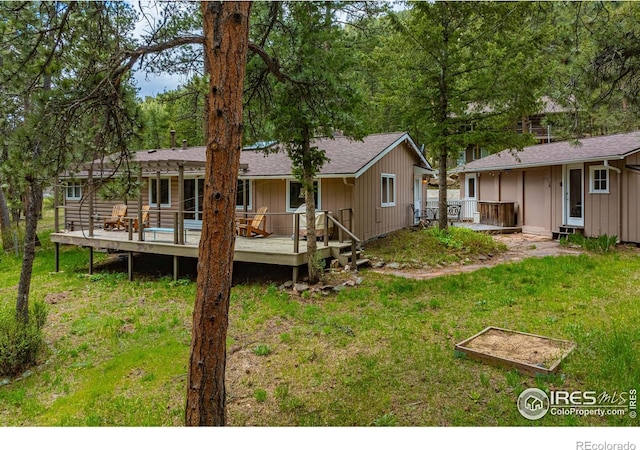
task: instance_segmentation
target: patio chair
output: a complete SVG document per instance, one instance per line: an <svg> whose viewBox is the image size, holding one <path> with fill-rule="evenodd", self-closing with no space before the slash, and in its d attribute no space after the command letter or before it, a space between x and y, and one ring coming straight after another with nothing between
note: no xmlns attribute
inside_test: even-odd
<svg viewBox="0 0 640 450"><path fill-rule="evenodd" d="M148 228L150 225L149 215L150 207L149 205L143 205L142 208L142 223L144 228ZM139 218L135 217L132 224L133 230L137 232L139 228ZM125 222L125 228L128 232L128 222Z"/></svg>
<svg viewBox="0 0 640 450"><path fill-rule="evenodd" d="M249 237L255 237L259 236L266 237L272 234L272 233L266 231L266 226L267 216L266 218L267 207L261 207L256 213L252 220L244 219L238 219L236 222L236 234L240 236Z"/></svg>
<svg viewBox="0 0 640 450"><path fill-rule="evenodd" d="M110 218L104 219L103 225L103 229L107 230L109 229L113 230L114 229L119 230L121 226L124 226L124 222L123 219L126 214L127 210L127 205L123 204L118 204L113 207L112 214Z"/></svg>

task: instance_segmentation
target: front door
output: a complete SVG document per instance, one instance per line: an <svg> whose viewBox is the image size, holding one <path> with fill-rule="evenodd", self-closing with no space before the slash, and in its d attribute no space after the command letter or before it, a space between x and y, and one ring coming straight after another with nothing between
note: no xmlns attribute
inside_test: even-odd
<svg viewBox="0 0 640 450"><path fill-rule="evenodd" d="M418 223L422 214L422 207L423 209L422 200L422 175L418 174L414 174L414 224Z"/></svg>
<svg viewBox="0 0 640 450"><path fill-rule="evenodd" d="M566 165L564 181L564 202L565 206L564 210L565 222L566 225L577 227L584 227L584 171L583 164Z"/></svg>

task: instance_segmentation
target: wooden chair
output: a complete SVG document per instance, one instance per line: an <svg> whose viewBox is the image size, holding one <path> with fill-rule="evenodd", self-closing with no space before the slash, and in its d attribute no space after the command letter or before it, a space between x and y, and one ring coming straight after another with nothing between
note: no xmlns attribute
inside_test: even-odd
<svg viewBox="0 0 640 450"><path fill-rule="evenodd" d="M249 237L255 237L259 236L266 237L272 234L272 233L266 231L266 226L267 216L266 218L267 207L260 207L252 220L242 219L238 219L236 223L236 234L240 236Z"/></svg>
<svg viewBox="0 0 640 450"><path fill-rule="evenodd" d="M149 205L143 205L142 208L142 223L144 228L148 228L150 225L149 215L150 207ZM136 216L133 220L132 224L133 230L137 232L139 228L139 218ZM125 228L128 232L128 222L125 222Z"/></svg>
<svg viewBox="0 0 640 450"><path fill-rule="evenodd" d="M108 229L115 229L119 230L121 226L124 226L124 221L123 219L126 214L127 210L127 205L123 204L119 204L114 206L112 212L112 217L104 219L103 225L103 229L107 230Z"/></svg>

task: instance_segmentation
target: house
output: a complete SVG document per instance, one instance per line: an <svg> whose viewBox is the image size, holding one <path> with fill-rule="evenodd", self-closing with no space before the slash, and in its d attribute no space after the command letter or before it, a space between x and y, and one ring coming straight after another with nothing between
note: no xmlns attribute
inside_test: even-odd
<svg viewBox="0 0 640 450"><path fill-rule="evenodd" d="M534 138L537 144L549 143L557 139L553 133L552 126L548 122L553 120L557 120L568 113L568 110L551 99L550 97L545 96L540 99L542 106L540 112L524 117L515 124L516 133L521 134L528 133ZM488 150L477 144L473 144L468 146L465 150L460 151L457 160L458 167L489 155Z"/></svg>
<svg viewBox="0 0 640 450"><path fill-rule="evenodd" d="M324 151L328 160L316 176L316 210L332 212L337 219L346 221L352 232L363 241L414 224L413 208L420 209L426 199L426 179L434 174L432 168L407 132L371 134L360 141L355 141L340 135L332 139L317 139L312 145ZM140 169L142 203L151 205L152 226L173 227L173 216L169 211L181 211L186 219L194 223L202 220L205 147L185 147L179 148L138 151L134 158ZM303 201L301 184L292 175L291 162L283 151L267 153L253 146L242 151L236 203L238 214L251 216L258 208L266 206L268 210L268 229L275 235L291 236L293 232L293 214ZM68 229L88 229L90 217L107 217L115 204L122 203L125 199L107 200L95 193L89 203L86 186L89 174L85 172L74 176L67 175L64 204L65 222ZM95 163L91 175L94 180L107 176L111 165ZM136 216L138 207L137 202L129 202L128 216ZM88 206L91 202L93 211L89 213Z"/></svg>
<svg viewBox="0 0 640 450"><path fill-rule="evenodd" d="M567 232L581 232L587 236L594 237L605 234L618 237L621 241L640 243L640 132L585 138L575 145L571 142L555 142L527 147L520 151L506 150L466 164L461 169L461 197L478 201L480 209L486 204L513 204L515 213L514 223L525 232L556 237Z"/></svg>

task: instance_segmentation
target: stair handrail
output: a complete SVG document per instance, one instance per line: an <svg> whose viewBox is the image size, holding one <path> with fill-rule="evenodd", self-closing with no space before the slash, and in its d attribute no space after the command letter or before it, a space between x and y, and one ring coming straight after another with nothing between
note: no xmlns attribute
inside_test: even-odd
<svg viewBox="0 0 640 450"><path fill-rule="evenodd" d="M357 271L357 245L362 241L350 231L342 224L331 215L327 213L325 216L324 231L325 229L324 238L324 243L325 247L328 246L328 225L329 219L341 230L347 234L351 239L351 263L350 267L352 271Z"/></svg>

